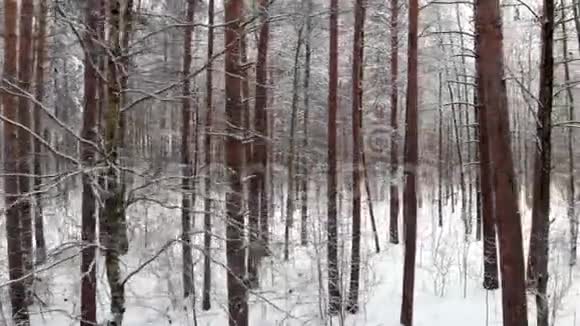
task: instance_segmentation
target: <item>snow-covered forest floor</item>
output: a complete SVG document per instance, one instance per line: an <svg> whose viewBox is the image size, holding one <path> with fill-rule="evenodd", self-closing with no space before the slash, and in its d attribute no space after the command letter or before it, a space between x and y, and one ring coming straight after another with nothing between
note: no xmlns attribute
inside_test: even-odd
<svg viewBox="0 0 580 326"><path fill-rule="evenodd" d="M402 287L403 245L388 244L387 206L380 202L375 203L382 252L376 254L367 211L364 215L361 281L361 309L357 315L343 315L330 321L324 318L326 295L325 202L310 206L309 246L299 247L297 226L294 235L290 262L282 260L283 230L279 202L273 222L272 257L264 259L260 271L261 287L250 295L250 326L287 325L349 325L398 326ZM180 209L161 208L155 203L143 202L133 206L129 213L131 248L123 260L125 275L140 270L127 280L125 326L155 325L185 325L215 326L227 325L226 276L224 242L225 228L224 219L217 209L214 215L214 239L212 285L212 310L202 312L200 302L195 303L197 310L191 311L192 303L181 300L181 251L178 239L180 232ZM452 213L449 205L444 208L443 229L436 225L437 209L432 200L424 198L419 212L415 298L415 326L438 325L454 326L465 325L501 325L501 291L484 291L482 287L482 243L471 236L469 242L464 242L464 233L458 207ZM32 310L32 326L78 325L80 278L79 236L80 220L80 192L74 191L68 201L54 200L45 210L46 235L50 250L48 263L39 267L35 288L38 298ZM549 300L552 326L580 326L577 315L580 311L580 267L569 268L568 222L563 200L557 199L552 202ZM348 199L344 199L342 207L339 254L343 297L348 287L349 263L350 257ZM0 244L0 301L2 305L1 325L9 325L6 249L4 239ZM99 320L105 320L108 309L107 283L102 258L97 264L99 299ZM197 297L200 301L203 263L201 250L196 250L194 254ZM194 245L199 249L203 248L201 231L203 215L199 214L195 217ZM524 236L529 237L530 211L523 208ZM534 299L529 295L530 326L535 324ZM178 206L180 196L166 198L156 195L158 200ZM0 238L5 239L4 220L1 220Z"/></svg>

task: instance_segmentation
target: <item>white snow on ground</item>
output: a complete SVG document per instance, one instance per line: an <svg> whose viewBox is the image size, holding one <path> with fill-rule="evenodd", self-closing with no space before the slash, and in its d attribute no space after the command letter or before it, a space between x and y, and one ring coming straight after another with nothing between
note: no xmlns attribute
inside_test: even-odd
<svg viewBox="0 0 580 326"><path fill-rule="evenodd" d="M482 242L463 243L463 229L458 210L453 213L446 206L443 229L435 227L436 207L426 200L420 210L417 252L415 307L415 326L501 325L501 291L488 292L482 289ZM320 316L326 302L325 227L325 203L320 203L319 207L312 207L310 245L306 247L293 246L292 259L288 262L282 262L283 223L278 214L271 225L276 226L272 246L276 254L263 262L261 270L261 288L251 294L251 326L298 325L327 325L331 322ZM194 325L194 316L200 326L227 326L224 241L215 239L212 310L191 312L191 303L181 301L181 251L177 242L128 282L126 290L127 299L125 321L126 326L157 325ZM78 325L80 268L77 248L74 243L79 233L80 198L74 197L68 210L53 209L48 212L46 220L47 237L52 249L66 242L74 244L55 256L46 264L61 263L39 274L36 291L46 305L36 304L33 308L33 326ZM363 223L365 235L363 239L360 310L359 314L333 318L332 325L345 325L398 326L402 287L403 246L387 244L387 207L379 203L376 208L382 252L376 255L367 214ZM568 223L563 200L554 200L550 268L551 272L549 292L553 325L580 326L576 315L580 310L579 266L571 270L568 266ZM179 210L162 209L151 203L138 205L130 211L131 250L124 260L126 274L135 269L179 235L180 219ZM0 325L8 325L8 299L5 240L0 245L0 291L3 313L0 317ZM102 262L98 262L99 320L104 320L108 306L107 284ZM348 286L350 242L342 242L339 249L343 296ZM203 261L198 250L195 257L197 297L200 301ZM215 214L216 237L223 239L224 231L223 215ZM347 213L341 218L343 239L350 233ZM533 296L529 296L530 326L535 324ZM529 210L524 212L524 236L529 235ZM203 215L196 215L196 231L201 227ZM194 244L202 246L202 235L195 235ZM180 203L177 196L169 199L175 204ZM0 236L5 239L2 221ZM350 211L345 204L344 212ZM295 230L294 239L299 236Z"/></svg>

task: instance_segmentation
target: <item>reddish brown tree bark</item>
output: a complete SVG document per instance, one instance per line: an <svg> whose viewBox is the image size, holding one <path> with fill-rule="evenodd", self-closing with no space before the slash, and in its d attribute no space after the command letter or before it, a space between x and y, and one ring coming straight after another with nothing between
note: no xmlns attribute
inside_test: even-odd
<svg viewBox="0 0 580 326"><path fill-rule="evenodd" d="M252 117L250 105L250 84L248 71L251 69L252 65L248 60L247 49L247 31L243 30L240 39L242 72L242 96L244 115L244 129L246 142L245 147L245 152L246 174L250 179L246 187L247 188L246 195L249 214L248 221L249 241L247 269L248 267L248 284L251 288L255 288L259 287L259 263L261 250L259 244L259 233L260 205L259 184L256 179L259 172L257 170L261 169L260 165L255 165L255 159L253 156L254 138L254 129L255 121L252 121Z"/></svg>
<svg viewBox="0 0 580 326"><path fill-rule="evenodd" d="M96 250L96 198L93 186L93 176L83 173L82 180L82 239L84 244L81 259L81 326L90 326L96 324L96 270L95 266ZM97 36L99 25L104 19L101 9L103 4L101 0L92 0L87 3L85 18L87 30L84 36L85 64L84 81L84 93L85 99L84 103L83 122L81 134L84 139L93 142L97 141L98 110L97 95L97 86L99 82L95 68L98 62L98 46L95 40ZM93 166L95 162L95 148L89 144L81 143L81 157L85 166Z"/></svg>
<svg viewBox="0 0 580 326"><path fill-rule="evenodd" d="M4 148L4 179L6 218L6 229L9 279L13 282L10 285L10 300L12 309L11 313L14 324L19 325L30 325L26 301L26 285L21 279L25 272L24 267L22 241L20 208L17 203L19 190L17 173L19 172L18 159L14 154L19 151L18 135L19 129L13 124L19 120L17 104L16 87L12 86L17 82L17 48L18 38L17 33L18 5L16 0L4 0L4 30L5 36L4 49L3 94Z"/></svg>
<svg viewBox="0 0 580 326"><path fill-rule="evenodd" d="M29 176L31 171L31 158L33 157L31 132L32 127L30 99L24 95L18 97L18 118L19 122L24 128L19 128L18 133L19 149L18 153L19 188L19 193L24 196L20 198L18 207L20 215L20 220L24 275L32 274L33 270L33 244L32 221L32 204L29 196L31 180ZM20 4L19 42L18 57L18 81L19 91L25 94L30 93L32 78L32 69L33 65L32 52L32 24L34 16L34 6L32 0L22 0ZM28 287L27 292L27 302L32 304L31 289L32 283L34 278L30 276L25 279Z"/></svg>
<svg viewBox="0 0 580 326"><path fill-rule="evenodd" d="M480 162L479 166L481 179L480 183L481 191L481 202L482 200L481 210L483 226L483 251L484 275L483 286L485 289L492 290L499 288L496 237L493 201L492 174L490 167L490 158L487 128L487 122L484 105L479 99L483 99L483 85L478 81L477 84L477 91L478 95L476 104L477 116L479 127L479 139L478 146ZM476 39L476 54L478 58L480 49ZM480 80L479 74L482 69L476 68L478 75L478 80ZM476 67L480 66L477 59L476 63Z"/></svg>
<svg viewBox="0 0 580 326"><path fill-rule="evenodd" d="M331 0L330 5L330 12L329 25L330 29L329 74L328 113L328 157L327 192L327 238L328 281L329 303L329 313L332 315L337 314L341 309L341 296L339 287L338 258L337 219L337 111L338 103L337 99L338 77L338 0Z"/></svg>
<svg viewBox="0 0 580 326"><path fill-rule="evenodd" d="M228 181L230 188L226 194L226 212L228 221L226 231L226 250L228 273L227 277L229 322L229 326L248 326L248 305L247 290L243 281L246 270L243 233L244 219L242 203L243 189L241 181L244 155L244 149L241 132L243 107L241 99L240 58L240 51L239 36L242 31L241 24L243 5L243 0L230 0L225 3L225 21L227 25L225 35L225 92L226 102L225 106L227 126L226 150L226 166L229 172Z"/></svg>
<svg viewBox="0 0 580 326"><path fill-rule="evenodd" d="M415 269L416 243L417 203L417 192L416 177L419 166L418 163L418 75L417 71L418 57L418 19L419 9L417 0L410 0L409 5L408 60L406 111L405 143L404 164L405 171L404 174L403 205L405 256L404 264L403 293L400 323L406 326L413 326L413 312Z"/></svg>
<svg viewBox="0 0 580 326"><path fill-rule="evenodd" d="M479 81L482 85L483 91L482 103L487 124L487 128L481 131L488 134L491 168L494 173L492 184L495 202L495 216L499 239L500 265L502 276L502 290L503 322L504 326L527 326L527 306L525 292L525 274L522 242L521 219L518 209L517 196L515 190L515 179L510 141L508 117L507 96L503 79L503 39L499 0L476 0L477 9L475 18L476 32L479 36Z"/></svg>

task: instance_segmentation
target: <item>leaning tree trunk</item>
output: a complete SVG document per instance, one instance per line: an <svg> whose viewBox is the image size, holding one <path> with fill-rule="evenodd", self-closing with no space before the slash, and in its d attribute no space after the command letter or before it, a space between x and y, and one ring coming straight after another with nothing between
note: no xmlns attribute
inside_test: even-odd
<svg viewBox="0 0 580 326"><path fill-rule="evenodd" d="M39 5L37 39L35 51L36 62L35 67L35 81L36 85L35 96L37 102L34 106L33 121L34 119L34 131L40 138L43 134L43 110L42 105L44 98L44 79L45 75L44 66L46 58L46 38L47 32L46 23L48 11L48 1L40 1ZM43 217L41 192L42 184L42 151L41 142L35 138L33 143L34 149L34 163L33 167L34 171L35 209L34 220L35 232L35 255L36 263L43 263L46 259L46 245L44 233L44 221Z"/></svg>
<svg viewBox="0 0 580 326"><path fill-rule="evenodd" d="M400 321L402 325L409 326L413 326L413 307L415 275L416 237L417 210L416 175L419 167L418 162L418 75L417 69L418 59L418 51L417 47L418 37L418 19L419 9L417 0L411 0L409 4L409 31L407 82L407 97L405 139L405 152L404 156L405 178L403 194L403 213L405 224L404 232L405 252L403 283L403 294Z"/></svg>
<svg viewBox="0 0 580 326"><path fill-rule="evenodd" d="M225 86L227 135L225 144L226 164L229 188L226 194L226 212L227 216L226 239L226 250L228 273L227 278L229 321L229 326L248 326L248 294L244 281L246 270L244 247L244 217L242 204L243 200L242 174L244 151L240 129L242 125L242 113L243 107L241 98L240 61L240 51L239 36L242 30L241 25L243 6L243 0L230 0L225 5L225 20L227 24L225 34Z"/></svg>
<svg viewBox="0 0 580 326"><path fill-rule="evenodd" d="M487 124L487 128L480 131L488 134L491 168L494 172L492 190L494 195L496 224L499 237L502 279L503 326L527 326L527 305L525 293L525 274L522 241L521 218L518 208L513 161L509 136L507 97L503 80L503 46L499 0L476 0L475 28L478 39L478 82L482 83L482 91L483 95L481 99Z"/></svg>
<svg viewBox="0 0 580 326"><path fill-rule="evenodd" d="M87 31L84 37L85 62L84 83L84 91L85 103L83 115L83 122L81 134L83 139L92 143L82 142L81 147L81 158L85 166L90 167L95 165L96 149L93 145L98 141L97 132L99 113L97 97L99 81L96 69L98 60L98 45L95 40L99 24L103 22L105 17L101 15L101 9L103 4L101 0L92 0L87 3L86 18ZM96 195L93 183L96 176L85 173L82 177L82 226L81 224L83 246L81 258L81 326L91 326L96 324L96 268L95 264L96 254Z"/></svg>
<svg viewBox="0 0 580 326"><path fill-rule="evenodd" d="M4 31L5 35L4 50L4 67L2 85L3 112L2 119L4 123L4 177L6 228L8 266L10 285L10 301L12 309L11 313L14 324L19 325L30 325L26 300L26 284L22 279L24 272L22 237L20 226L21 221L20 208L17 204L18 197L18 159L12 159L15 153L19 151L18 135L18 128L14 123L18 122L18 114L16 90L14 86L17 81L17 48L18 38L17 33L18 5L16 0L4 0Z"/></svg>
<svg viewBox="0 0 580 326"><path fill-rule="evenodd" d="M211 309L211 243L212 221L211 217L212 211L212 141L211 133L212 131L213 107L213 65L212 61L213 53L214 31L213 22L214 24L214 0L209 0L208 5L208 36L207 55L208 65L206 69L206 126L204 142L205 144L205 163L208 171L208 175L205 179L204 221L204 263L202 309L206 311Z"/></svg>
<svg viewBox="0 0 580 326"><path fill-rule="evenodd" d="M554 72L553 68L554 62L553 53L554 31L554 0L544 0L543 5L541 65L540 65L539 106L537 110L537 147L535 159L534 192L532 215L532 229L530 239L530 244L528 264L528 285L536 290L537 326L549 326L549 306L547 294L549 246L550 206L551 142L551 122Z"/></svg>
<svg viewBox="0 0 580 326"><path fill-rule="evenodd" d="M193 23L195 8L195 0L187 0L186 20L188 24L185 28L184 42L183 47L183 68L182 75L184 79L182 89L182 140L181 144L182 176L182 204L181 211L182 233L182 259L183 265L182 269L183 289L184 299L196 295L193 291L194 287L193 272L193 260L191 244L191 229L192 225L191 216L194 203L192 200L192 168L191 151L192 133L191 129L192 117L191 92L191 82L188 76L190 74L192 59L191 47L193 28Z"/></svg>
<svg viewBox="0 0 580 326"><path fill-rule="evenodd" d="M338 77L338 0L330 0L330 15L329 19L330 35L329 41L330 45L329 58L329 81L328 104L328 149L327 200L327 238L328 282L329 312L332 316L339 313L341 309L341 295L339 285L338 260L337 209L337 115L338 103L337 99Z"/></svg>

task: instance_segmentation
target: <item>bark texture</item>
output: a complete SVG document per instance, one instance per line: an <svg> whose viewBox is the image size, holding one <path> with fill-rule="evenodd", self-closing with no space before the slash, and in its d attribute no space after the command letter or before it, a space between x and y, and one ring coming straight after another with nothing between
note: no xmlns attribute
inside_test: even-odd
<svg viewBox="0 0 580 326"><path fill-rule="evenodd" d="M4 182L6 217L6 225L8 268L9 279L11 279L10 290L11 315L14 324L18 326L30 325L26 300L26 284L21 279L25 272L24 268L20 210L18 204L19 195L18 180L18 161L14 154L18 152L18 127L13 124L18 121L17 96L13 95L16 91L15 84L17 80L17 48L18 38L17 33L18 5L16 0L4 0L4 30L5 36L4 47L3 94L2 92L3 108L4 136Z"/></svg>
<svg viewBox="0 0 580 326"><path fill-rule="evenodd" d="M503 326L527 326L527 306L525 294L525 272L522 242L521 219L518 207L515 183L514 167L509 136L507 97L505 85L503 78L503 36L499 2L495 0L477 0L476 4L475 29L479 39L479 80L483 88L482 102L487 124L487 129L482 131L489 134L490 168L494 171L492 184L494 196L496 222L499 240L500 264L502 287Z"/></svg>
<svg viewBox="0 0 580 326"><path fill-rule="evenodd" d="M81 326L91 326L96 324L96 268L95 264L96 252L96 197L93 185L93 175L86 173L82 177L82 240L84 245L81 257ZM96 70L98 59L98 47L96 40L99 25L105 19L101 14L102 0L92 0L87 3L85 18L87 29L84 36L85 62L84 83L84 105L83 122L81 134L84 139L91 142L97 142L98 110L98 101L103 101L100 97L97 101L97 88L99 83ZM96 153L95 147L88 143L83 143L81 147L81 157L85 165L89 167L95 165Z"/></svg>
<svg viewBox="0 0 580 326"><path fill-rule="evenodd" d="M225 145L226 159L226 166L229 172L228 179L229 189L226 195L226 212L227 216L226 241L226 251L228 272L227 279L229 322L229 326L248 326L248 298L247 289L244 283L246 268L244 249L244 219L242 203L243 195L243 189L241 181L244 155L244 147L242 141L243 134L239 131L242 126L242 114L243 107L241 98L240 61L240 50L239 37L242 30L241 25L243 6L243 0L230 0L225 3L225 21L227 25L225 33L225 90L226 102L225 106L227 126L227 136Z"/></svg>

